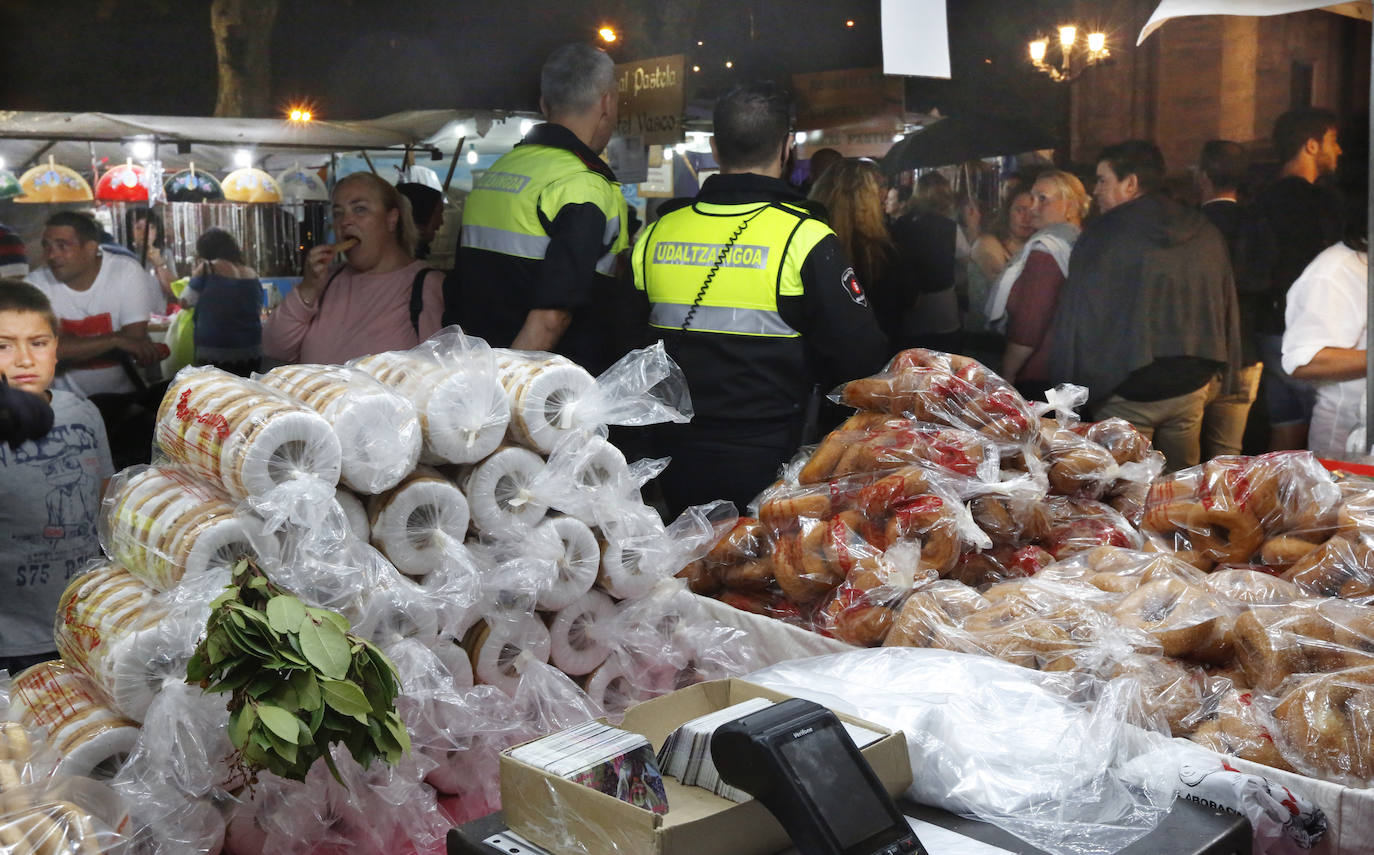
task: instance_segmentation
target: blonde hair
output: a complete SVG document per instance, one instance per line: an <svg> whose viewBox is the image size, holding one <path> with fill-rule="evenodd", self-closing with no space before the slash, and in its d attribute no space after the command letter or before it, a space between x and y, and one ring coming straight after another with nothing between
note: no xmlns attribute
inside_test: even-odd
<svg viewBox="0 0 1374 855"><path fill-rule="evenodd" d="M1051 170L1040 173L1035 179L1035 184L1043 181L1053 184L1056 189L1058 198L1065 199L1071 203L1068 213L1078 215L1074 223L1081 224L1089 210L1091 200L1080 180L1074 174L1061 170Z"/></svg>
<svg viewBox="0 0 1374 855"><path fill-rule="evenodd" d="M892 245L885 225L883 208L884 186L882 174L876 165L867 160L843 160L832 165L819 177L810 194L810 198L823 204L829 213L828 221L856 270L861 283L880 278L887 261L887 251Z"/></svg>
<svg viewBox="0 0 1374 855"><path fill-rule="evenodd" d="M347 183L363 183L369 186L381 201L385 211L398 210L399 214L394 233L395 240L407 254L413 257L418 240L418 231L415 225L409 201L391 184L371 172L358 172L349 174L336 183L334 193Z"/></svg>

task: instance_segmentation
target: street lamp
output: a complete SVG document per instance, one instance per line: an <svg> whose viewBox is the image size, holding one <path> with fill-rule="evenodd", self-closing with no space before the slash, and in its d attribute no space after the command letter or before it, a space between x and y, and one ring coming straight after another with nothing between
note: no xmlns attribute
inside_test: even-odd
<svg viewBox="0 0 1374 855"><path fill-rule="evenodd" d="M1031 63L1038 70L1048 75L1057 82L1071 82L1089 68L1110 58L1105 32L1090 32L1085 39L1079 39L1079 28L1071 23L1058 27L1058 41L1052 44L1050 37L1043 37L1030 41L1028 45ZM1051 47L1057 49L1059 56L1057 64L1050 57Z"/></svg>

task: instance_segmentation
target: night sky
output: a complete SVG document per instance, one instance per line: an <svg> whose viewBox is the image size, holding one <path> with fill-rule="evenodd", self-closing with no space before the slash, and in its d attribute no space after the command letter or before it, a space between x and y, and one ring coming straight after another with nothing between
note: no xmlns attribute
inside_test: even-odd
<svg viewBox="0 0 1374 855"><path fill-rule="evenodd" d="M272 101L283 108L295 101L310 101L321 118L368 118L408 108L536 108L538 66L553 46L592 37L598 24L609 21L622 28L625 38L609 49L618 61L680 51L703 67L688 96L710 98L729 81L882 64L877 0L699 0L688 24L651 40L659 11L673 0L605 0L550 2L546 0L336 0L332 2L282 0L272 42ZM206 0L5 0L0 5L6 47L0 53L0 109L208 115L215 102L215 59ZM913 81L907 88L910 108L1015 112L1055 91L1024 64L1025 39L1068 5L1060 0L958 0L948 3L955 81ZM727 57L736 63L732 72L722 68Z"/></svg>

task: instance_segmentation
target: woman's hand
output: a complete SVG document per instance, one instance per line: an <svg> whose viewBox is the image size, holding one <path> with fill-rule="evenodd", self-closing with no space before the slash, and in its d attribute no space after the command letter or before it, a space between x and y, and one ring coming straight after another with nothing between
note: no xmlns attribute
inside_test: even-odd
<svg viewBox="0 0 1374 855"><path fill-rule="evenodd" d="M306 256L302 281L295 289L308 307L314 305L322 295L328 279L329 267L337 251L332 244L322 244L312 248Z"/></svg>

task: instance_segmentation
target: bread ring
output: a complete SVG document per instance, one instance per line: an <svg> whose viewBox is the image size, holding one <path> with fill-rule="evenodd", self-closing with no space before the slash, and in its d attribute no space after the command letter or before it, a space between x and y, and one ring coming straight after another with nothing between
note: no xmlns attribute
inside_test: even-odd
<svg viewBox="0 0 1374 855"><path fill-rule="evenodd" d="M1281 738L1301 760L1298 766L1311 766L1325 776L1341 777L1353 784L1365 784L1374 774L1374 748L1371 713L1374 709L1374 665L1311 677L1303 681L1281 698L1273 712Z"/></svg>
<svg viewBox="0 0 1374 855"><path fill-rule="evenodd" d="M1318 548L1321 544L1297 536L1289 535L1278 535L1264 541L1260 549L1260 561L1267 566L1281 566L1285 567L1293 564Z"/></svg>
<svg viewBox="0 0 1374 855"><path fill-rule="evenodd" d="M1118 464L1144 461L1152 449L1150 441L1126 420L1119 418L1111 418L1083 426L1081 433L1084 438L1105 448Z"/></svg>
<svg viewBox="0 0 1374 855"><path fill-rule="evenodd" d="M1047 475L1052 494L1070 496L1085 493L1095 496L1103 493L1114 479L1117 463L1108 450L1090 443L1081 443L1053 449L1044 457L1048 467Z"/></svg>
<svg viewBox="0 0 1374 855"><path fill-rule="evenodd" d="M718 572L718 579L723 586L736 590L744 590L761 591L769 589L775 583L775 572L771 555L762 559L735 564L722 565Z"/></svg>
<svg viewBox="0 0 1374 855"><path fill-rule="evenodd" d="M837 430L829 434L816 449L798 474L799 483L805 485L823 482L832 476L836 465L849 450L849 442L843 430Z"/></svg>
<svg viewBox="0 0 1374 855"><path fill-rule="evenodd" d="M1264 533L1255 517L1243 509L1223 504L1209 505L1199 500L1176 499L1168 502L1147 505L1142 523L1142 528L1162 533L1174 532L1184 535L1202 559L1214 562L1245 563L1263 542Z"/></svg>
<svg viewBox="0 0 1374 855"><path fill-rule="evenodd" d="M1333 537L1300 559L1282 574L1284 579L1291 581L1307 594L1315 596L1352 598L1366 596L1374 592L1374 552L1362 539L1350 540L1340 537Z"/></svg>
<svg viewBox="0 0 1374 855"><path fill-rule="evenodd" d="M717 565L708 562L702 559L691 562L675 574L677 578L681 578L687 580L689 588L693 593L704 596L714 596L722 587L722 582L716 571Z"/></svg>
<svg viewBox="0 0 1374 855"><path fill-rule="evenodd" d="M1020 539L1022 528L1013 514L1009 500L993 496L980 496L970 501L969 508L975 522L989 537L995 546L1002 545L1013 545Z"/></svg>
<svg viewBox="0 0 1374 855"><path fill-rule="evenodd" d="M1205 593L1179 579L1157 579L1144 584L1128 595L1112 611L1123 625L1144 631L1155 638L1168 656L1189 656L1211 641L1213 632L1221 615L1211 606Z"/></svg>
<svg viewBox="0 0 1374 855"><path fill-rule="evenodd" d="M1215 718L1203 722L1189 738L1200 745L1221 754L1230 755L1286 771L1296 771L1284 758L1277 747L1269 716L1265 714L1252 692L1230 689L1222 696L1218 703Z"/></svg>
<svg viewBox="0 0 1374 855"><path fill-rule="evenodd" d="M783 592L792 602L802 605L818 600L843 581L845 572L829 565L823 553L824 545L828 535L829 525L813 524L804 531L779 537L775 542L772 561L776 580Z"/></svg>
<svg viewBox="0 0 1374 855"><path fill-rule="evenodd" d="M987 601L975 591L955 582L938 582L914 593L904 603L883 643L884 646L934 647L944 649L964 649L957 640L961 634L960 625L965 618L988 606Z"/></svg>
<svg viewBox="0 0 1374 855"><path fill-rule="evenodd" d="M1302 597L1302 593L1296 585L1284 579L1256 570L1237 568L1217 571L1203 576L1203 584L1215 594L1236 602L1253 605L1280 605L1290 603Z"/></svg>
<svg viewBox="0 0 1374 855"><path fill-rule="evenodd" d="M957 523L943 499L933 495L925 495L903 503L893 511L885 532L887 544L891 544L903 539L915 537L921 539L921 568L930 569L943 576L953 568L959 557L961 544Z"/></svg>
<svg viewBox="0 0 1374 855"><path fill-rule="evenodd" d="M806 488L799 490L783 486L776 493L761 503L759 510L759 521L769 528L778 531L788 531L796 528L799 519L823 519L833 514L831 494L823 488Z"/></svg>
<svg viewBox="0 0 1374 855"><path fill-rule="evenodd" d="M1128 677L1137 681L1141 688L1141 697L1146 712L1163 716L1174 736L1184 735L1193 729L1193 721L1202 704L1206 689L1206 678L1202 669L1173 659L1138 654L1127 657L1110 671L1110 678Z"/></svg>
<svg viewBox="0 0 1374 855"><path fill-rule="evenodd" d="M1250 685L1258 689L1272 690L1290 676L1320 670L1323 655L1329 656L1334 644L1334 628L1313 609L1293 606L1251 608L1238 616L1234 628L1235 656Z"/></svg>
<svg viewBox="0 0 1374 855"><path fill-rule="evenodd" d="M901 504L930 492L930 482L924 470L915 466L909 466L877 480L860 490L855 503L855 508L870 518L885 518Z"/></svg>

